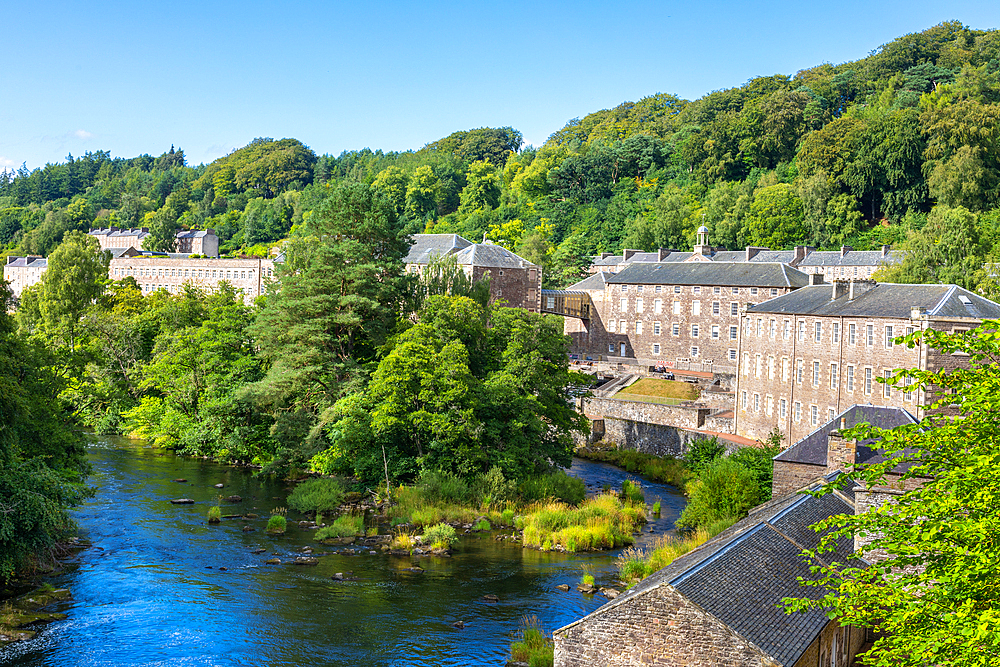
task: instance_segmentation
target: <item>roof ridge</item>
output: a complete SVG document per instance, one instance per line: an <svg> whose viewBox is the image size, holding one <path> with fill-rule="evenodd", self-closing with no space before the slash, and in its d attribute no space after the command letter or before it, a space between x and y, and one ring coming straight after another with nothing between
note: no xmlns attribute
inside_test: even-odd
<svg viewBox="0 0 1000 667"><path fill-rule="evenodd" d="M928 315L936 315L944 305L954 294L958 286L954 284L950 284L949 288L934 307L928 311Z"/></svg>
<svg viewBox="0 0 1000 667"><path fill-rule="evenodd" d="M672 579L662 582L674 586L682 582L722 556L737 545L742 539L759 531L765 526L766 520L758 523L751 528L735 535L730 538L729 542L707 557L680 573Z"/></svg>

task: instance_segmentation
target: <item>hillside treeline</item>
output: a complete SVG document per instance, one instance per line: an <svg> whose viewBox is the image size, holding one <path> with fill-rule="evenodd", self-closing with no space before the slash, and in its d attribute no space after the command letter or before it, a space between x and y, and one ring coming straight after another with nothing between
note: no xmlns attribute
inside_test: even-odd
<svg viewBox="0 0 1000 667"><path fill-rule="evenodd" d="M388 197L408 232L455 232L477 241L486 236L545 266L547 286L563 286L579 276L588 255L623 248L690 247L697 226L707 224L713 245L735 248L751 245L781 248L802 244L831 249L846 243L862 250L886 243L913 250L914 262L892 275L894 279L951 280L979 288L989 277L968 269L991 261L1000 200L1000 34L951 21L891 41L858 61L813 66L791 75L763 76L690 102L663 93L571 120L539 147L523 147L522 135L513 128L483 128L458 132L415 151L389 152L368 149L319 156L296 139L259 139L208 165L188 167L182 150L124 160L98 152L32 171L23 169L0 180L0 244L23 253L48 254L66 231L95 225L144 226L151 228L150 249L166 249L176 228L215 228L226 252L259 254L308 218L334 185L361 181Z"/></svg>

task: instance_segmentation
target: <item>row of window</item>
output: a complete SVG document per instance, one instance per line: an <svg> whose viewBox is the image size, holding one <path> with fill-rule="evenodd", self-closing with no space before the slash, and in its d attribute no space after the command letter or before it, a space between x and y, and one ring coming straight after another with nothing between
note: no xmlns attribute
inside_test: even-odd
<svg viewBox="0 0 1000 667"><path fill-rule="evenodd" d="M850 345L858 345L859 341L869 347L875 346L876 327L872 324L864 325L863 329L855 323L849 323L846 328L846 342ZM805 320L797 320L796 325L796 339L803 343L808 337L814 342L822 342L824 338L824 322L817 320L809 328ZM757 318L753 328L749 319L746 323L746 335L754 333L759 337L766 335L773 340L779 336L778 321L773 318L768 320L765 326L764 318ZM893 349L895 337L903 335L903 327L885 325L880 332L885 349ZM841 342L841 324L837 320L829 324L830 343L837 344ZM786 319L782 321L780 335L783 340L790 340L792 333L792 320ZM908 335L914 332L914 327L905 327L905 334Z"/></svg>
<svg viewBox="0 0 1000 667"><path fill-rule="evenodd" d="M608 324L608 333L615 333L629 335L629 323L625 320L616 321L612 319ZM710 325L707 329L708 337L716 340L722 337L722 327L718 325ZM689 329L690 338L700 338L703 328L698 324L690 324ZM738 325L732 325L728 327L728 340L738 340ZM677 337L681 335L681 327L680 323L675 322L670 324L670 335ZM652 326L652 334L657 335L663 334L663 327L660 321L653 321ZM645 323L641 321L634 321L634 333L642 336Z"/></svg>
<svg viewBox="0 0 1000 667"><path fill-rule="evenodd" d="M792 402L790 407L786 398L779 398L776 407L773 397L769 395L762 396L758 393L749 394L742 390L740 398L740 407L742 411L759 414L763 412L767 417L772 417L777 406L777 415L779 419L786 419L789 415L789 406L791 410L791 418L794 423L801 423L805 418L813 428L820 425L821 412L819 406L815 404L804 405L798 401ZM837 412L834 407L827 407L824 423L831 421L836 417ZM804 406L806 410L805 415L803 410Z"/></svg>
<svg viewBox="0 0 1000 667"><path fill-rule="evenodd" d="M173 285L160 284L140 283L139 287L141 291L151 293L156 291L162 289L172 293L180 293L183 289L183 285L171 284ZM242 288L236 288L235 291L239 293L245 293L256 294L256 290L246 290ZM214 288L207 288L210 290Z"/></svg>
<svg viewBox="0 0 1000 667"><path fill-rule="evenodd" d="M635 292L640 293L647 291L651 291L657 294L665 292L671 292L675 294L681 294L683 287L679 285L670 286L656 285L633 285L623 284L621 287L621 292L626 293L630 291L631 287L635 287ZM732 287L728 289L729 293L736 295L743 293L748 293L754 297L762 293L768 294L773 297L778 295L778 288L766 288L750 287L748 288ZM702 293L703 286L691 286L691 294L698 295ZM713 294L718 295L723 293L723 287L715 286L711 288ZM709 287L705 287L705 293L708 293Z"/></svg>
<svg viewBox="0 0 1000 667"><path fill-rule="evenodd" d="M813 359L807 372L804 358L795 359L794 370L794 380L796 384L803 385L808 371L811 378L811 383L814 388L823 384L821 362ZM858 376L857 381L864 383L863 394L870 395L873 391L873 367L865 367L858 370L863 373L863 379ZM829 366L829 388L834 391L838 389L841 380L839 363L831 362ZM845 365L845 387L847 391L854 392L856 383L856 366L852 365ZM752 371L755 378L761 378L765 370L765 361L760 354L755 354ZM782 356L780 374L782 382L789 382L790 359ZM775 380L775 357L769 355L766 359L766 374L768 380ZM751 361L749 353L743 353L743 375L747 376L751 374ZM892 387L888 384L883 384L883 395L887 398L891 397ZM892 375L892 370L883 370L883 379L888 380ZM912 392L904 390L904 400L912 400ZM912 378L903 378L904 386L912 385Z"/></svg>
<svg viewBox="0 0 1000 667"><path fill-rule="evenodd" d="M634 312L642 314L645 310L645 305L643 297L636 297L634 304ZM675 300L670 307L672 314L681 316L683 308L682 301ZM723 309L722 303L714 300L711 304L711 314L715 316L720 316ZM654 314L663 314L663 299L654 299L652 305ZM691 314L695 316L701 316L701 302L697 300L691 302ZM739 316L739 302L729 302L728 309L730 316ZM627 297L621 297L619 305L619 312L624 313L629 312L629 301Z"/></svg>
<svg viewBox="0 0 1000 667"><path fill-rule="evenodd" d="M141 277L215 278L222 279L254 279L254 270L238 270L204 269L154 268L143 267L138 269L132 268L115 268L113 274L117 277L132 276ZM272 276L272 269L262 269L262 274L266 276Z"/></svg>

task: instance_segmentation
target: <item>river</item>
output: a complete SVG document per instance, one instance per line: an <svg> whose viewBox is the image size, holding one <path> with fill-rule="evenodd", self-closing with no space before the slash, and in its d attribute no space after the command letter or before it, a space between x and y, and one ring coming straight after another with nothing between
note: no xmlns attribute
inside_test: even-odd
<svg viewBox="0 0 1000 667"><path fill-rule="evenodd" d="M587 596L574 591L586 565L601 585L614 585L616 551L569 555L545 553L494 540L488 532L463 536L450 558L409 558L379 554L348 555L343 548L321 546L290 520L287 534L272 538L263 531L270 509L283 506L290 487L281 481L253 476L252 471L186 458L123 438L95 437L88 450L98 494L75 513L81 536L94 544L79 554L76 568L54 578L53 584L70 588L74 598L56 608L70 617L45 628L34 639L0 650L0 664L24 666L233 665L299 666L306 665L503 665L520 618L534 613L548 632L587 614L607 601L601 596ZM647 527L640 541L668 530L686 502L674 488L645 482L647 501L662 498L662 516ZM620 489L622 479L636 477L606 464L576 460L571 470L597 492L605 483ZM223 513L259 513L259 520L227 519L215 527L206 523L206 510L222 494L243 496L242 504L223 504ZM289 563L308 544L321 555L318 566L296 566ZM172 505L170 498L191 497L195 505ZM570 584L570 593L556 590L558 584ZM406 570L415 564L425 569L422 574ZM344 573L346 581L331 580L334 573ZM486 594L499 596L499 602L484 601ZM282 565L263 564L276 556ZM464 630L451 626L461 619Z"/></svg>

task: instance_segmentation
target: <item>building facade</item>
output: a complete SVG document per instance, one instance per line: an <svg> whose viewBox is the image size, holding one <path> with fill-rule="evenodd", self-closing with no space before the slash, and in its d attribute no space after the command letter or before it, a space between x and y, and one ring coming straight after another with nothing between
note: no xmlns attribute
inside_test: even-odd
<svg viewBox="0 0 1000 667"><path fill-rule="evenodd" d="M15 298L19 298L24 289L40 281L42 275L47 268L47 259L39 256L20 257L16 256L7 256L3 272L3 279L8 282Z"/></svg>
<svg viewBox="0 0 1000 667"><path fill-rule="evenodd" d="M839 251L811 251L796 267L805 273L823 275L827 282L838 280L868 280L882 267L901 262L902 256L898 251L891 251L890 246L884 244L879 251L858 251L849 246L842 246Z"/></svg>
<svg viewBox="0 0 1000 667"><path fill-rule="evenodd" d="M444 257L453 257L456 263L471 280L490 279L490 302L541 313L541 297L542 269L504 247L490 243L473 243L456 234L416 234L410 251L404 261L408 272L420 274L431 262Z"/></svg>
<svg viewBox="0 0 1000 667"><path fill-rule="evenodd" d="M268 282L274 279L275 261L280 262L280 256L275 258L235 258L229 259L207 258L192 258L185 254L124 254L111 260L108 275L115 281L131 276L145 295L161 288L173 293L180 292L186 283L206 291L215 291L221 282L226 281L242 293L247 304L265 291Z"/></svg>
<svg viewBox="0 0 1000 667"><path fill-rule="evenodd" d="M966 357L942 354L921 343L912 349L895 341L897 337L930 328L946 331L962 331L976 327L983 319L1000 317L1000 305L953 285L923 285L879 284L872 281L837 281L831 284L812 285L747 309L740 330L734 433L748 438L763 439L776 429L790 442L797 442L854 404L901 408L922 419L924 405L934 398L917 389L900 391L877 380L890 378L896 370L906 368L934 370L955 368L965 363Z"/></svg>
<svg viewBox="0 0 1000 667"><path fill-rule="evenodd" d="M679 360L735 366L738 355L739 327L744 307L778 297L807 284L806 275L779 263L682 262L678 263L632 264L620 273L594 275L570 287L566 291L587 291L593 304L590 321L566 319L565 332L572 337L572 352L583 355L598 355L631 359L641 364L668 366Z"/></svg>
<svg viewBox="0 0 1000 667"><path fill-rule="evenodd" d="M143 242L149 232L149 228L126 228L111 227L105 228L91 229L87 234L97 239L102 250L122 250L130 248L141 250ZM213 229L207 230L184 230L177 233L175 251L184 254L201 254L209 256L219 256L219 239Z"/></svg>

